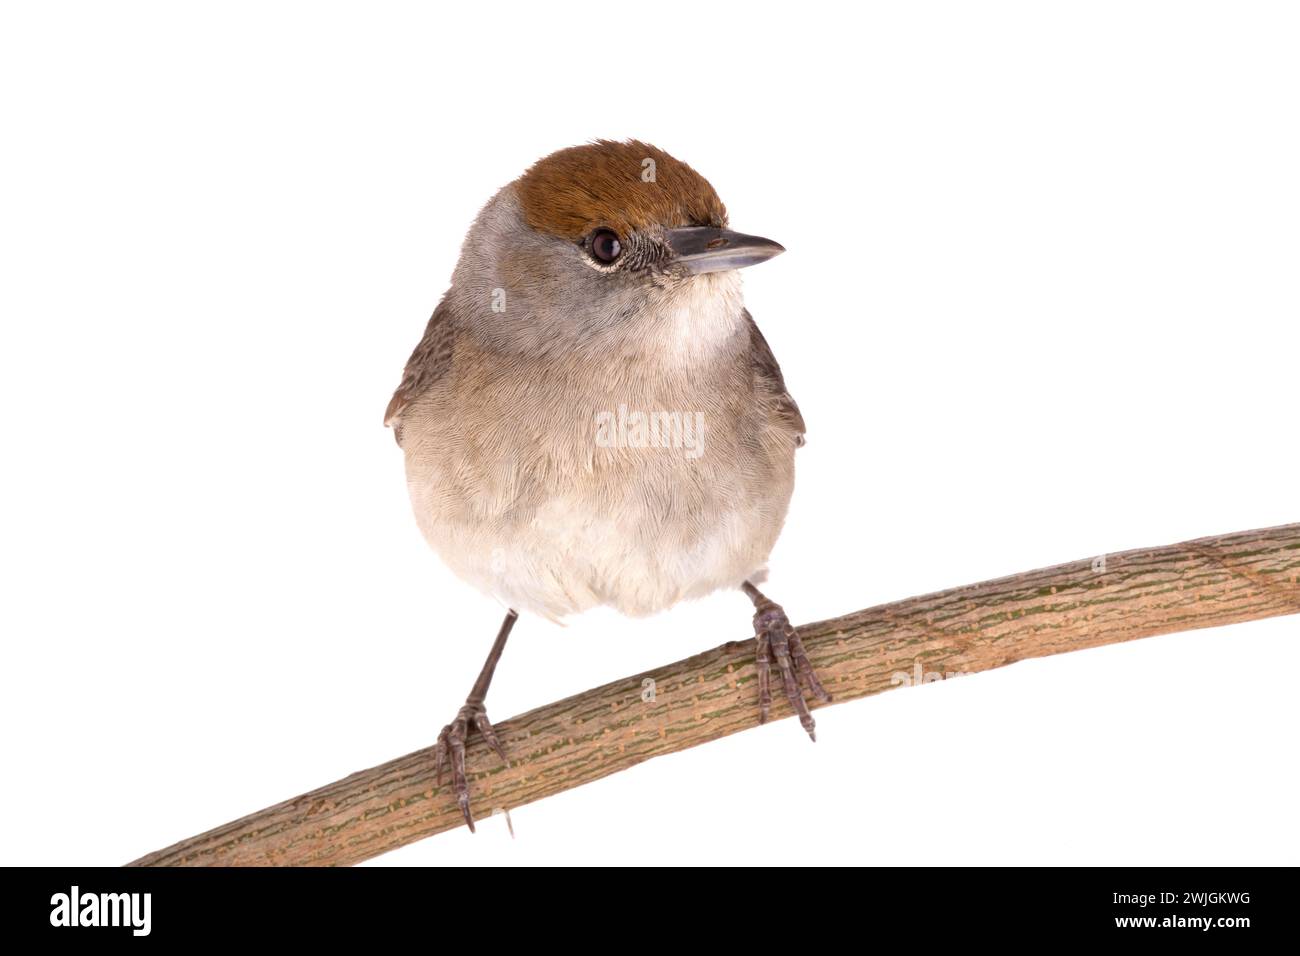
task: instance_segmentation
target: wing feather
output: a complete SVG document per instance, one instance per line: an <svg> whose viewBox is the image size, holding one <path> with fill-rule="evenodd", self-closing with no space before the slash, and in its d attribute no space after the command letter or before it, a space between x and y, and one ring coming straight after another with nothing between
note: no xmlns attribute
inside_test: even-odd
<svg viewBox="0 0 1300 956"><path fill-rule="evenodd" d="M401 414L407 407L445 373L451 364L455 340L455 326L450 320L450 311L443 300L433 312L423 336L406 364L401 382L390 400L385 413L384 424L393 427L396 440L401 445Z"/></svg>
<svg viewBox="0 0 1300 956"><path fill-rule="evenodd" d="M775 413L779 420L788 425L797 434L797 444L804 445L805 423L797 404L786 388L780 367L770 347L747 309L744 314L750 330L751 346L751 361L755 372L756 386L770 395L773 401Z"/></svg>

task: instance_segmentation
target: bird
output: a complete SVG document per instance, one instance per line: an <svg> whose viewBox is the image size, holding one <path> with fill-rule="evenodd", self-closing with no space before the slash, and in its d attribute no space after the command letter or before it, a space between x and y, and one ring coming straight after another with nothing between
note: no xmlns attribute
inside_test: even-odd
<svg viewBox="0 0 1300 956"><path fill-rule="evenodd" d="M404 455L406 484L417 525L430 546L457 576L506 607L506 615L467 699L436 739L437 786L449 768L454 793L468 827L474 829L465 758L466 743L476 731L503 762L509 758L485 710L487 690L519 614L559 621L601 605L638 618L726 588L741 590L752 601L760 721L769 717L774 672L803 729L816 741L810 699L831 700L784 608L758 590L793 495L795 451L805 443L805 423L770 347L744 303L739 271L785 252L779 242L730 230L726 208L709 182L686 163L643 141L599 139L551 153L535 162L484 205L467 232L451 279L408 361L384 415Z"/></svg>

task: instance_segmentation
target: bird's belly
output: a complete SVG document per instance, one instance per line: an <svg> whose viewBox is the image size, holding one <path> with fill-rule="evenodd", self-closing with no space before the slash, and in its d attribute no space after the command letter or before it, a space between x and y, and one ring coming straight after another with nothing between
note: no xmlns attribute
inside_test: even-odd
<svg viewBox="0 0 1300 956"><path fill-rule="evenodd" d="M631 615L653 614L680 601L738 585L764 567L783 522L793 483L792 446L752 459L704 462L667 454L665 449L640 449L575 468L557 467L553 459L530 473L502 467L408 467L408 482L417 520L428 541L457 575L513 608L556 619L604 604Z"/></svg>

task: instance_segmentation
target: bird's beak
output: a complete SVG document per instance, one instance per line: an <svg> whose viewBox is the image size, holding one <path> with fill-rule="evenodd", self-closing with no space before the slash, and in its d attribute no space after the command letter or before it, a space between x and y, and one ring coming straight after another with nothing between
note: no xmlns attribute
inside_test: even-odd
<svg viewBox="0 0 1300 956"><path fill-rule="evenodd" d="M684 227L667 230L666 237L674 255L674 259L690 272L696 274L739 269L765 261L785 251L784 247L772 240L712 227Z"/></svg>

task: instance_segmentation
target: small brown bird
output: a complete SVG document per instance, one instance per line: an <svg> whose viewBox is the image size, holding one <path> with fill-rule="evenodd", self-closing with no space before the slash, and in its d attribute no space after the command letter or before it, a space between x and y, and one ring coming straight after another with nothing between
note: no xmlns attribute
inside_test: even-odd
<svg viewBox="0 0 1300 956"><path fill-rule="evenodd" d="M460 577L501 601L509 610L477 680L457 715L438 735L437 780L449 763L460 808L473 830L465 765L465 740L475 728L504 761L506 754L484 710L485 693L519 611L556 619L600 605L643 616L720 589L740 588L753 600L760 715L767 720L773 666L802 725L816 739L806 693L829 701L785 612L755 588L784 521L793 487L795 449L803 444L804 422L766 341L743 304L738 270L785 251L771 240L729 231L726 210L711 185L689 166L647 143L599 141L547 155L488 201L469 230L450 286L436 308L385 413L405 454L408 487L417 522L430 545Z"/></svg>

